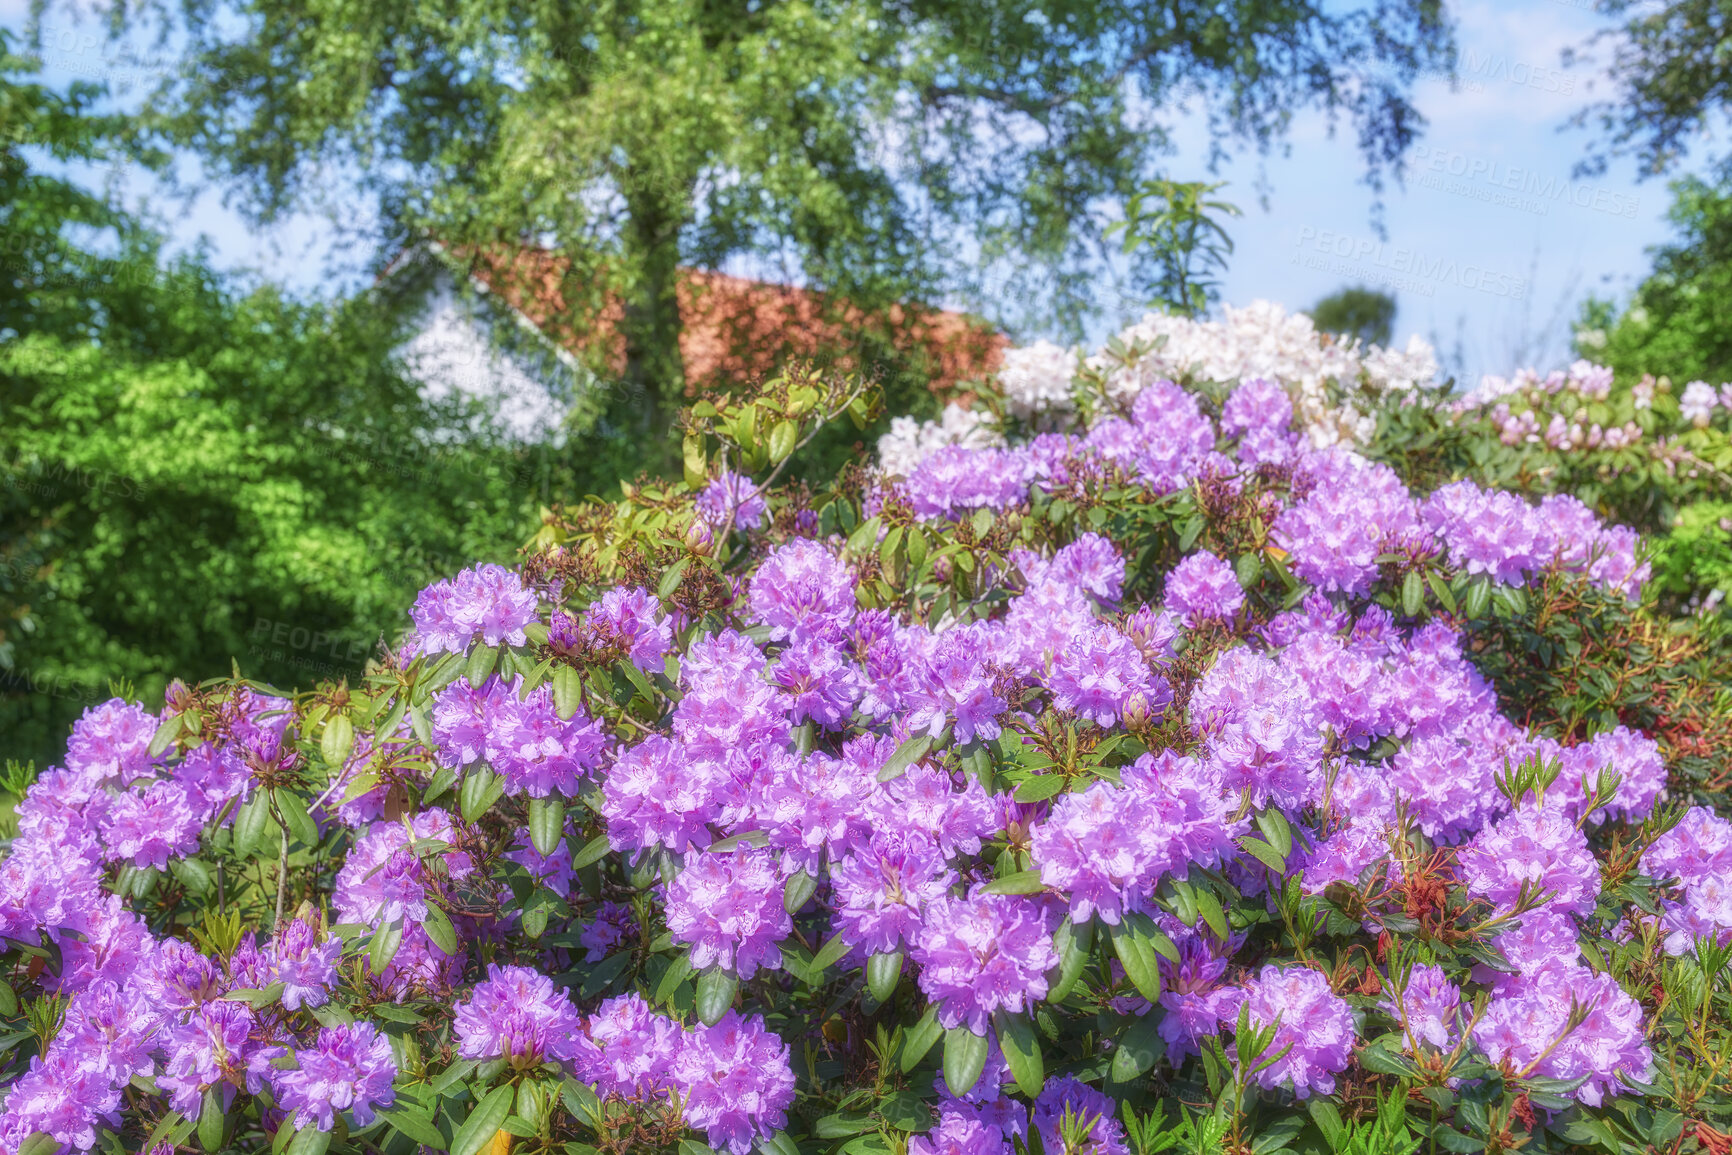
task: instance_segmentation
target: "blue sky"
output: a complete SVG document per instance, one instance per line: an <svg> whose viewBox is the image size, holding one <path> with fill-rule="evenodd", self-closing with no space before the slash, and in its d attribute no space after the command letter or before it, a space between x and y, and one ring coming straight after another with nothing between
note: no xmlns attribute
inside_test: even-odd
<svg viewBox="0 0 1732 1155"><path fill-rule="evenodd" d="M1583 295L1626 293L1648 266L1645 248L1668 237L1664 182L1636 182L1632 163L1618 160L1603 177L1573 182L1569 172L1591 137L1579 130L1560 130L1571 113L1605 92L1589 65L1563 69L1560 54L1604 25L1583 0L1473 0L1453 4L1462 54L1457 85L1427 77L1416 89L1416 103L1429 121L1403 185L1385 188L1382 238L1373 225L1373 192L1362 183L1351 127L1343 123L1333 135L1320 114L1298 117L1290 135L1266 156L1242 156L1226 163L1215 177L1230 182L1221 194L1245 210L1231 228L1236 248L1222 296L1231 305L1266 297L1298 310L1348 283L1390 287L1399 302L1397 341L1415 332L1434 340L1451 361L1458 350L1464 383L1525 364L1547 367L1566 358L1569 324ZM155 186L128 174L116 185L129 200L149 203L179 246L207 237L220 267L251 270L299 290L327 291L356 284L357 255L332 247L333 228L315 211L262 231L251 227L211 191L184 205L166 203ZM57 8L46 17L45 80L58 84L78 76L103 76L134 93L150 81L152 65L107 43L95 23L75 24ZM1179 117L1168 173L1178 179L1206 178L1207 137L1200 116ZM1127 318L1135 304L1105 293L1097 337ZM28 0L0 0L0 25L22 29ZM338 201L338 215L355 209Z"/></svg>

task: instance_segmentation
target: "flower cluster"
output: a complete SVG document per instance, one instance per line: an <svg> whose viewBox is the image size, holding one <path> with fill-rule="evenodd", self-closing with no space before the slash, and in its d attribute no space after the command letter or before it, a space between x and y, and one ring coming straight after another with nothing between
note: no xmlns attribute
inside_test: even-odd
<svg viewBox="0 0 1732 1155"><path fill-rule="evenodd" d="M1093 368L1050 346L1012 352L1002 375L1030 441L993 445L972 425L942 445L906 445L817 502L729 473L640 509L641 526L514 572L484 565L423 592L397 659L351 685L280 698L244 684L173 688L160 712L109 701L75 725L63 763L28 781L0 873L0 927L18 1056L6 1063L0 1155L45 1134L57 1148L105 1149L141 1120L280 1146L284 1129L401 1133L404 1146L493 1103L503 1132L608 1149L678 1145L688 1127L736 1155L881 1124L912 1152L1004 1153L1018 1143L1110 1155L1155 1145L1115 1095L1214 1081L1232 1112L1360 1087L1358 1065L1420 1092L1466 1134L1457 1089L1575 1115L1645 1088L1667 1009L1615 972L1614 936L1682 956L1732 939L1732 824L1709 809L1669 807L1662 749L1609 699L1552 728L1483 675L1492 610L1557 592L1626 614L1645 577L1634 536L1564 496L1538 502L1458 480L1426 494L1318 431L1323 381L1408 389L1430 379L1426 350L1357 352L1265 308L1213 328L1151 318L1139 333L1167 343ZM796 1042L799 1077L825 1114L796 1110ZM739 527L724 546L690 529ZM1170 378L1232 385L1200 395Z"/></svg>
<svg viewBox="0 0 1732 1155"><path fill-rule="evenodd" d="M759 1137L768 1137L785 1124L795 1085L787 1044L765 1028L762 1019L729 1012L713 1025L687 1031L676 1020L655 1011L636 994L604 1000L571 1039L576 1075L594 1086L600 1097L642 1102L676 1098L688 1125L705 1130L710 1147L745 1155Z"/></svg>

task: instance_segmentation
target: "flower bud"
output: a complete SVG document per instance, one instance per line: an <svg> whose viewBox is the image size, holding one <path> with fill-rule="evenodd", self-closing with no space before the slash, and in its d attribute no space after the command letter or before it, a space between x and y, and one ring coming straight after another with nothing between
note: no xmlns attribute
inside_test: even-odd
<svg viewBox="0 0 1732 1155"><path fill-rule="evenodd" d="M708 556L714 548L714 536L709 524L700 518L693 521L686 530L684 537L686 547L693 553L700 556Z"/></svg>

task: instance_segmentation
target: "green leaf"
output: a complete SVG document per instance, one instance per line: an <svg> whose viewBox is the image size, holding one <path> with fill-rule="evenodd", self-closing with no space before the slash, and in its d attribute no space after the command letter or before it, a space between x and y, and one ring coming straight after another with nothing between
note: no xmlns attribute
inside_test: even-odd
<svg viewBox="0 0 1732 1155"><path fill-rule="evenodd" d="M496 1088L480 1101L453 1137L449 1155L476 1155L489 1145L510 1113L516 1090L508 1085Z"/></svg>
<svg viewBox="0 0 1732 1155"><path fill-rule="evenodd" d="M469 654L464 669L464 678L472 688L479 688L496 669L499 659L499 653L494 648L477 644Z"/></svg>
<svg viewBox="0 0 1732 1155"><path fill-rule="evenodd" d="M946 1030L943 1065L944 1079L951 1095L961 1097L973 1088L982 1073L989 1054L990 1044L986 1037L975 1034L964 1025Z"/></svg>
<svg viewBox="0 0 1732 1155"><path fill-rule="evenodd" d="M1403 579L1401 594L1403 613L1409 617L1416 617L1424 606L1425 585L1418 570L1410 570Z"/></svg>
<svg viewBox="0 0 1732 1155"><path fill-rule="evenodd" d="M1332 1151L1340 1151L1346 1132L1346 1128L1336 1107L1329 1099L1321 1096L1311 1096L1307 1103L1309 1113Z"/></svg>
<svg viewBox="0 0 1732 1155"><path fill-rule="evenodd" d="M368 967L372 974L381 975L390 964L401 944L403 936L403 920L398 919L374 932L367 958Z"/></svg>
<svg viewBox="0 0 1732 1155"><path fill-rule="evenodd" d="M436 1096L441 1096L470 1076L479 1065L478 1060L464 1059L456 1062L444 1071L430 1083L429 1090Z"/></svg>
<svg viewBox="0 0 1732 1155"><path fill-rule="evenodd" d="M573 717L583 702L583 687L580 672L572 666L561 664L552 673L552 694L557 714L563 720L568 720Z"/></svg>
<svg viewBox="0 0 1732 1155"><path fill-rule="evenodd" d="M446 954L455 957L458 953L457 940L453 926L446 912L432 902L427 902L427 913L422 925L430 940Z"/></svg>
<svg viewBox="0 0 1732 1155"><path fill-rule="evenodd" d="M881 1003L889 1002L899 983L903 968L904 957L902 951L897 950L869 955L865 968L868 990Z"/></svg>
<svg viewBox="0 0 1732 1155"><path fill-rule="evenodd" d="M821 948L811 961L810 970L815 982L822 971L833 965L848 953L849 945L841 934L836 934Z"/></svg>
<svg viewBox="0 0 1732 1155"><path fill-rule="evenodd" d="M465 821L473 823L479 820L504 793L505 783L502 777L483 764L478 764L466 769L459 791L460 812Z"/></svg>
<svg viewBox="0 0 1732 1155"><path fill-rule="evenodd" d="M850 534L845 548L848 553L855 555L863 554L866 549L876 545L878 532L882 527L881 519L875 516L863 523Z"/></svg>
<svg viewBox="0 0 1732 1155"><path fill-rule="evenodd" d="M679 587L685 573L691 562L690 556L679 559L663 573L657 588L658 597L664 601L670 599Z"/></svg>
<svg viewBox="0 0 1732 1155"><path fill-rule="evenodd" d="M932 1108L914 1091L902 1091L887 1096L879 1102L876 1108L877 1114L893 1127L903 1131L918 1132L929 1130L932 1125Z"/></svg>
<svg viewBox="0 0 1732 1155"><path fill-rule="evenodd" d="M795 422L785 420L780 422L772 429L768 443L770 462L777 464L786 459L794 451L798 438L798 428Z"/></svg>
<svg viewBox="0 0 1732 1155"><path fill-rule="evenodd" d="M1057 978L1050 987L1046 1001L1053 1003L1061 1002L1076 984L1087 964L1093 943L1093 921L1077 925L1066 918L1055 935L1055 946L1060 958Z"/></svg>
<svg viewBox="0 0 1732 1155"><path fill-rule="evenodd" d="M1028 870L1015 873L994 881L983 888L983 892L989 894L1024 895L1040 893L1043 888L1040 871L1036 870Z"/></svg>
<svg viewBox="0 0 1732 1155"><path fill-rule="evenodd" d="M1466 617L1471 620L1485 617L1490 600L1492 589L1490 579L1482 575L1475 578L1468 584L1462 606Z"/></svg>
<svg viewBox="0 0 1732 1155"><path fill-rule="evenodd" d="M1069 780L1061 774L1044 774L1029 778L1019 785L1014 794L1015 801L1022 803L1031 803L1041 801L1055 796L1066 788Z"/></svg>
<svg viewBox="0 0 1732 1155"><path fill-rule="evenodd" d="M590 840L572 860L573 869L581 869L599 861L610 851L610 844L607 834L601 834Z"/></svg>
<svg viewBox="0 0 1732 1155"><path fill-rule="evenodd" d="M198 858L172 859L169 864L170 873L195 895L204 895L214 889L214 876L208 865ZM0 1014L9 1015L13 1012L0 1008Z"/></svg>
<svg viewBox="0 0 1732 1155"><path fill-rule="evenodd" d="M565 801L558 793L551 793L546 798L530 798L527 807L527 822L531 841L536 851L544 857L552 855L563 838L564 829Z"/></svg>
<svg viewBox="0 0 1732 1155"><path fill-rule="evenodd" d="M1273 846L1263 840L1252 837L1244 837L1239 840L1239 846L1277 874L1284 874L1286 866L1284 858Z"/></svg>
<svg viewBox="0 0 1732 1155"><path fill-rule="evenodd" d="M818 884L817 879L804 870L796 870L787 880L784 890L784 907L789 914L796 914L808 903L816 892Z"/></svg>
<svg viewBox="0 0 1732 1155"><path fill-rule="evenodd" d="M1237 559L1235 565L1235 575L1240 586L1244 589L1249 590L1254 588L1261 576L1261 558L1257 552L1246 552Z"/></svg>
<svg viewBox="0 0 1732 1155"><path fill-rule="evenodd" d="M316 824L310 815L304 801L297 792L287 789L274 789L274 795L276 804L291 836L309 848L318 847L320 839Z"/></svg>
<svg viewBox="0 0 1732 1155"><path fill-rule="evenodd" d="M1197 909L1216 936L1224 942L1229 936L1229 928L1224 911L1217 897L1209 890L1198 886L1193 893Z"/></svg>
<svg viewBox="0 0 1732 1155"><path fill-rule="evenodd" d="M430 805L457 783L457 771L450 767L441 767L434 775L422 797L422 805Z"/></svg>
<svg viewBox="0 0 1732 1155"><path fill-rule="evenodd" d="M674 958L668 969L663 975L656 989L655 1002L665 1005L671 1001L677 988L692 974L693 969L688 953L683 952Z"/></svg>
<svg viewBox="0 0 1732 1155"><path fill-rule="evenodd" d="M332 767L341 767L354 747L355 736L353 723L346 714L338 714L327 720L321 739L321 752L326 763Z"/></svg>
<svg viewBox="0 0 1732 1155"><path fill-rule="evenodd" d="M937 1021L937 1006L929 1005L924 1015L905 1035L899 1064L903 1073L908 1073L917 1067L944 1031Z"/></svg>
<svg viewBox="0 0 1732 1155"><path fill-rule="evenodd" d="M150 743L147 752L150 758L159 758L172 746L182 730L186 719L184 713L176 713L163 721L156 730Z"/></svg>
<svg viewBox="0 0 1732 1155"><path fill-rule="evenodd" d="M838 1112L821 1118L814 1124L813 1133L817 1138L828 1139L844 1138L874 1130L876 1126L873 1116L865 1112Z"/></svg>
<svg viewBox="0 0 1732 1155"><path fill-rule="evenodd" d="M739 987L738 977L717 967L711 967L700 973L696 983L696 1013L705 1026L712 1026L720 1020L732 1006Z"/></svg>
<svg viewBox="0 0 1732 1155"><path fill-rule="evenodd" d="M1255 818L1256 824L1272 847L1285 859L1292 852L1292 837L1290 828L1286 819L1278 810L1270 809L1258 813Z"/></svg>
<svg viewBox="0 0 1732 1155"><path fill-rule="evenodd" d="M1160 981L1152 935L1155 929L1147 916L1138 914L1124 914L1117 925L1109 927L1109 938L1128 978L1142 996L1152 1002L1158 1001L1160 993Z"/></svg>
<svg viewBox="0 0 1732 1155"><path fill-rule="evenodd" d="M703 432L691 431L684 436L682 448L682 460L684 479L688 487L694 490L702 488L706 482L707 466L705 439ZM714 416L713 407L710 416Z"/></svg>
<svg viewBox="0 0 1732 1155"><path fill-rule="evenodd" d="M214 1155L224 1147L226 1116L215 1086L204 1090L196 1132L199 1143L203 1150Z"/></svg>
<svg viewBox="0 0 1732 1155"><path fill-rule="evenodd" d="M323 1155L331 1145L332 1135L330 1131L321 1130L314 1126L303 1126L295 1131L294 1136L287 1148L287 1155Z"/></svg>
<svg viewBox="0 0 1732 1155"><path fill-rule="evenodd" d="M1117 1042L1109 1075L1114 1082L1128 1083L1146 1074L1165 1053L1166 1045L1159 1033L1159 1025L1152 1014L1133 1019Z"/></svg>
<svg viewBox="0 0 1732 1155"><path fill-rule="evenodd" d="M243 859L251 857L265 841L268 825L274 825L269 812L268 791L259 790L242 806L236 817L233 832L233 845L235 853Z"/></svg>
<svg viewBox="0 0 1732 1155"><path fill-rule="evenodd" d="M1454 595L1449 586L1436 571L1427 571L1425 579L1432 592L1448 612L1452 614L1457 613L1457 603Z"/></svg>
<svg viewBox="0 0 1732 1155"><path fill-rule="evenodd" d="M1020 1090L1031 1099L1039 1095L1045 1079L1043 1059L1038 1037L1031 1021L1026 1014L1010 1014L1001 1008L993 1013L993 1022L1003 1057Z"/></svg>
<svg viewBox="0 0 1732 1155"><path fill-rule="evenodd" d="M923 735L911 738L905 741L897 748L878 773L878 782L888 782L903 775L909 767L923 758L933 745L931 737Z"/></svg>
<svg viewBox="0 0 1732 1155"><path fill-rule="evenodd" d="M602 1106L600 1098L593 1087L568 1076L561 1085L560 1097L568 1112L593 1130L599 1128L602 1120Z"/></svg>
<svg viewBox="0 0 1732 1155"><path fill-rule="evenodd" d="M1180 553L1188 553L1201 535L1206 525L1201 515L1194 515L1186 521L1181 530L1178 544Z"/></svg>

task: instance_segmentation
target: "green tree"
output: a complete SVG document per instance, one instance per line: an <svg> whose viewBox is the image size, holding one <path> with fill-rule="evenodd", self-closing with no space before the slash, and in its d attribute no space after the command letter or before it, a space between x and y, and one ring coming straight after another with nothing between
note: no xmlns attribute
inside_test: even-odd
<svg viewBox="0 0 1732 1155"><path fill-rule="evenodd" d="M1122 235L1122 251L1135 259L1142 280L1151 286L1152 304L1191 317L1200 316L1219 295L1218 274L1225 272L1234 245L1219 217L1238 217L1242 212L1229 201L1206 199L1226 183L1180 182L1158 178L1143 185L1126 202L1124 220L1109 227L1108 232Z"/></svg>
<svg viewBox="0 0 1732 1155"><path fill-rule="evenodd" d="M780 262L805 283L860 308L980 292L980 280L956 269L1010 268L1042 283L1041 311L1077 325L1096 281L1099 234L1168 142L1160 112L1179 88L1208 99L1218 137L1266 143L1308 105L1354 121L1372 181L1402 156L1423 121L1405 97L1414 76L1454 59L1440 0L1391 0L1352 9L1258 0L965 0L607 0L598 4L313 0L160 0L151 10L165 22L185 18L188 66L153 99L155 122L170 140L193 146L249 192L252 209L267 217L325 188L334 166L348 161L381 206L388 248L427 233L464 246L550 244L572 260L563 293L576 328L595 322L609 301L620 301L627 383L639 391L644 424L667 412L682 384L675 272L681 264L713 268L742 253Z"/></svg>
<svg viewBox="0 0 1732 1155"><path fill-rule="evenodd" d="M1689 176L1671 183L1673 199L1667 218L1676 231L1672 239L1649 250L1654 265L1621 310L1615 301L1597 297L1586 302L1575 330L1578 354L1611 366L1622 376L1637 378L1646 373L1670 376L1680 385L1692 379L1732 380L1732 174L1723 173L1714 181Z"/></svg>
<svg viewBox="0 0 1732 1155"><path fill-rule="evenodd" d="M1572 121L1579 126L1594 125L1601 131L1579 168L1584 173L1603 173L1613 155L1634 154L1643 175L1658 175L1673 169L1695 140L1705 138L1732 98L1732 9L1722 0L1668 0L1658 5L1647 0L1595 0L1598 13L1622 22L1596 35L1588 46L1564 52L1566 68L1580 58L1595 62L1595 45L1611 44L1606 66L1612 95L1577 112Z"/></svg>
<svg viewBox="0 0 1732 1155"><path fill-rule="evenodd" d="M171 673L193 679L241 671L287 685L358 672L382 635L394 633L418 587L476 559L505 559L533 522L533 501L553 485L534 452L514 449L474 432L474 412L428 406L389 356L403 327L376 294L336 305L304 304L265 287L239 294L198 256L163 261L159 238L79 188L30 166L24 150L43 147L67 159L103 160L123 124L88 115L93 89L58 94L18 77L27 62L9 54L0 60L0 224L8 262L0 284L0 649L0 729L8 757L43 757L63 742L66 724L116 679L159 697Z"/></svg>
<svg viewBox="0 0 1732 1155"><path fill-rule="evenodd" d="M1359 286L1344 288L1321 299L1309 312L1319 330L1357 338L1366 344L1389 346L1398 305L1393 296L1381 291Z"/></svg>

